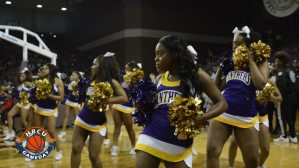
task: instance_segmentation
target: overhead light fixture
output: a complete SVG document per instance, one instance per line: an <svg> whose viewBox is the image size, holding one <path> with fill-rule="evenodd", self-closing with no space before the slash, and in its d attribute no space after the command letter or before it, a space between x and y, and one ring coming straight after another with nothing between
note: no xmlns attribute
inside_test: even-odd
<svg viewBox="0 0 299 168"><path fill-rule="evenodd" d="M56 35L52 36L55 37L56 37Z"/></svg>
<svg viewBox="0 0 299 168"><path fill-rule="evenodd" d="M43 36L43 34L40 35Z"/></svg>
<svg viewBox="0 0 299 168"><path fill-rule="evenodd" d="M42 5L37 5L37 8L42 8Z"/></svg>
<svg viewBox="0 0 299 168"><path fill-rule="evenodd" d="M6 1L6 4L11 4L11 1Z"/></svg>
<svg viewBox="0 0 299 168"><path fill-rule="evenodd" d="M61 8L62 11L66 11L68 9L64 7Z"/></svg>

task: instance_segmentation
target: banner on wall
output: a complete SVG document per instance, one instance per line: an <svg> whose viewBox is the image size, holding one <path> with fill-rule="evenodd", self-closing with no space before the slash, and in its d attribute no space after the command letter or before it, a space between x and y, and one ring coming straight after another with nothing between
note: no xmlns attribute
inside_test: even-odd
<svg viewBox="0 0 299 168"><path fill-rule="evenodd" d="M298 9L299 5L299 0L263 0L265 7L268 12L274 16L279 17L285 17L291 15L293 13Z"/></svg>

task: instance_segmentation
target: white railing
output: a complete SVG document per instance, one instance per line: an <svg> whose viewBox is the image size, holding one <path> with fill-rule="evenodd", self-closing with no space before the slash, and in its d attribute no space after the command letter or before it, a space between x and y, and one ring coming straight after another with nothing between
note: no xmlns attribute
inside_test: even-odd
<svg viewBox="0 0 299 168"><path fill-rule="evenodd" d="M23 61L28 61L28 49L32 51L47 57L51 59L51 63L55 65L56 65L57 54L54 53L50 51L50 50L45 44L39 36L35 33L21 27L9 26L0 25L0 34L0 38L8 41L15 44L20 46L23 47ZM10 29L11 30L17 30L23 32L23 39L20 39L9 34ZM27 41L27 35L30 35L36 38L39 43L39 46L37 46L28 42ZM1 30L4 29L4 32L2 31Z"/></svg>

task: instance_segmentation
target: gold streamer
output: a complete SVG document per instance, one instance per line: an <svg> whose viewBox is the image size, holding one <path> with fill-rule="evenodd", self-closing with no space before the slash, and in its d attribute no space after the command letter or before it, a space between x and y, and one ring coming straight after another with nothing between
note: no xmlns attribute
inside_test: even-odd
<svg viewBox="0 0 299 168"><path fill-rule="evenodd" d="M256 95L256 99L260 105L265 105L269 102L267 100L272 96L275 91L274 85L273 87L271 84L267 83L262 91L261 91Z"/></svg>
<svg viewBox="0 0 299 168"><path fill-rule="evenodd" d="M77 83L73 83L72 86L72 92L73 90L72 94L74 95L78 95L78 89L77 85L79 85Z"/></svg>
<svg viewBox="0 0 299 168"><path fill-rule="evenodd" d="M200 125L195 127L195 121L194 121L198 116L202 116L204 114L203 113L200 109L200 104L202 101L198 98L194 98L192 97L188 98L184 98L180 95L176 97L175 97L173 101L171 101L169 105L169 109L168 113L169 113L168 117L171 125L176 127L174 134L175 135L176 135L178 139L183 140L187 139L188 138L192 138L196 136L201 133L201 129L206 125L202 124Z"/></svg>
<svg viewBox="0 0 299 168"><path fill-rule="evenodd" d="M96 84L95 85L93 89L94 89L93 95L90 96L90 100L88 100L88 105L90 109L94 112L102 112L106 110L107 104L105 103L101 103L101 99L107 99L113 96L113 90L109 82L101 82Z"/></svg>
<svg viewBox="0 0 299 168"><path fill-rule="evenodd" d="M128 83L128 84L132 86L136 84L135 83L141 80L144 76L144 72L140 69L134 68L133 71L128 71L123 77L124 81Z"/></svg>
<svg viewBox="0 0 299 168"><path fill-rule="evenodd" d="M19 94L20 103L24 106L28 105L29 104L28 97L29 95L24 91Z"/></svg>
<svg viewBox="0 0 299 168"><path fill-rule="evenodd" d="M260 40L259 39L258 43L255 43L255 42L250 45L250 51L255 51L255 59L256 63L265 61L265 59L270 57L271 51L271 49L269 45L267 45Z"/></svg>
<svg viewBox="0 0 299 168"><path fill-rule="evenodd" d="M36 98L39 100L43 99L41 100L43 100L47 98L47 95L51 93L52 91L52 84L47 80L49 79L42 79L44 80L39 80L35 82L36 88L37 86L36 93Z"/></svg>

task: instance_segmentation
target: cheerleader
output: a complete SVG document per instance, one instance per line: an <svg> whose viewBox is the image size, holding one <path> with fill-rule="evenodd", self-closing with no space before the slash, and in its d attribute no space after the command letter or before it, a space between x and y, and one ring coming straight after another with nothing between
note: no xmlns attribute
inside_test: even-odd
<svg viewBox="0 0 299 168"><path fill-rule="evenodd" d="M79 112L78 95L73 95L72 90L73 90L72 85L75 83L77 83L83 79L83 77L84 73L78 71L74 71L71 76L70 79L71 83L68 86L69 95L67 99L66 100L65 104L66 106L65 113L62 130L58 136L60 138L61 138L66 135L66 131L65 131L68 120L69 115L71 110L73 110L74 119L75 118L76 118Z"/></svg>
<svg viewBox="0 0 299 168"><path fill-rule="evenodd" d="M13 118L15 115L20 114L21 116L21 121L24 127L26 128L27 126L27 118L30 106L29 104L24 106L20 103L20 99L19 101L9 112L7 116L8 124L8 129L6 137L5 136L4 141L10 140L14 140L15 134L16 133L12 130L13 124ZM18 76L18 77L15 82L18 90L20 93L24 91L27 92L28 92L31 87L32 77L32 75L28 68L24 68L24 69Z"/></svg>
<svg viewBox="0 0 299 168"><path fill-rule="evenodd" d="M259 147L260 151L258 164L258 168L267 168L267 167L263 165L269 155L270 145L270 140L269 123L268 116L266 108L267 105L260 105L257 100L254 100L254 105L256 109L259 113L259 131L258 135L259 139ZM238 145L234 136L233 134L229 150L229 168L233 168L235 158L237 154L237 151ZM274 94L267 100L269 101L273 101L277 103L282 101L283 99L279 90L276 85L274 81L270 79L268 79L268 83L274 86L275 90ZM260 91L256 91L257 94Z"/></svg>
<svg viewBox="0 0 299 168"><path fill-rule="evenodd" d="M79 113L76 119L73 134L72 148L71 159L71 168L78 168L80 164L81 160L81 153L88 135L90 135L89 144L89 158L93 167L102 168L102 163L99 157L101 146L104 138L106 134L106 129L107 121L106 117L105 112L93 112L89 107L87 103L85 103L82 110ZM121 82L118 63L114 57L114 53L109 52L104 55L100 55L93 61L93 65L91 68L92 72L92 76L90 81L86 88L86 99L89 100L94 91L93 88L96 83L103 82L109 82L114 90L114 97L107 99L102 99L101 102L109 104L122 104L127 102L128 100L126 93L123 89L120 83Z"/></svg>
<svg viewBox="0 0 299 168"><path fill-rule="evenodd" d="M213 119L209 125L207 151L207 168L215 168L219 167L219 158L223 147L233 130L237 142L241 149L244 162L247 168L256 168L258 164L258 148L259 146L258 139L259 121L258 123L259 116L257 111L254 106L253 102L256 96L256 90L262 90L267 82L269 73L269 68L267 60L256 65L254 52L248 51L249 67L242 69L236 69L230 72L222 82L226 83L226 88L223 94L228 104L228 110L220 116ZM239 46L244 44L248 46L255 40L251 38L249 29L246 25L241 32L237 28L233 31L234 35L233 46L233 51ZM216 84L220 89L221 83L221 77L222 73L219 67L215 79Z"/></svg>
<svg viewBox="0 0 299 168"><path fill-rule="evenodd" d="M34 110L35 110L37 105L35 104L29 103L30 107L28 116L28 120L26 130L31 127L33 122L34 116ZM38 69L37 75L39 79L42 79L42 67ZM27 143L23 143L24 148L26 144Z"/></svg>
<svg viewBox="0 0 299 168"><path fill-rule="evenodd" d="M156 56L155 60L158 73L165 72L163 76L156 79L158 99L156 107L152 115L151 122L147 125L139 136L135 149L137 153L136 168L155 168L159 167L160 161L164 159L164 163L167 168L176 167L185 168L192 167L192 157L191 150L193 142L193 138L189 138L186 140L179 140L174 134L175 130L175 126L171 126L168 117L169 104L173 98L179 95L186 98L193 96L200 95L203 91L212 99L215 104L215 107L202 116L195 119L195 126L199 125L206 121L219 115L227 109L227 106L224 98L219 91L208 74L197 68L187 48L188 45L183 40L176 36L172 35L168 35L160 39L155 50ZM139 107L138 103L136 106Z"/></svg>
<svg viewBox="0 0 299 168"><path fill-rule="evenodd" d="M114 124L113 141L113 145L111 151L111 155L116 157L118 148L117 143L120 135L120 131L122 124L123 123L124 123L130 139L132 147L129 153L129 154L133 155L137 153L134 151L135 143L135 132L133 128L133 126L132 113L134 109L133 105L132 100L130 100L124 104L117 104L113 105L112 113L113 115ZM126 72L131 71L133 71L134 68L139 69L141 68L133 61L132 61L125 66L125 70ZM124 81L123 80L122 86L124 89L128 97L129 97L130 92L128 84Z"/></svg>
<svg viewBox="0 0 299 168"><path fill-rule="evenodd" d="M50 94L48 94L46 99L42 100L42 99L37 101L37 105L35 110L34 119L34 125L41 128L46 117L47 119L47 123L48 133L50 134L51 138L56 139L56 146L57 152L55 156L55 160L61 160L63 157L62 152L60 148L60 145L59 140L55 132L56 128L56 122L58 114L58 110L56 101L63 101L64 97L64 85L62 81L62 80L57 77L57 68L55 65L51 64L47 64L43 67L42 72L42 79L48 79L48 80L52 85L53 83L53 92Z"/></svg>

